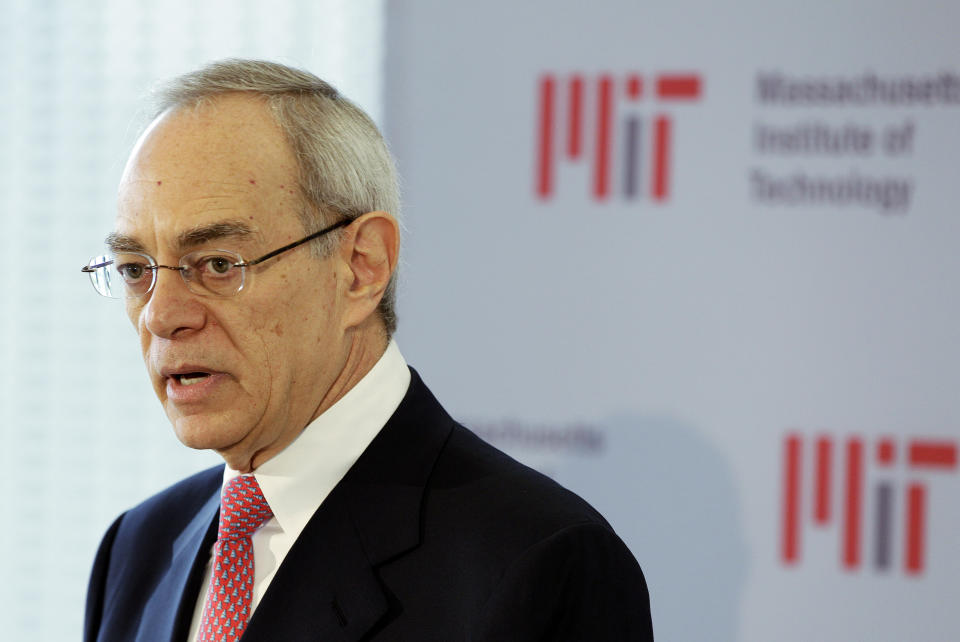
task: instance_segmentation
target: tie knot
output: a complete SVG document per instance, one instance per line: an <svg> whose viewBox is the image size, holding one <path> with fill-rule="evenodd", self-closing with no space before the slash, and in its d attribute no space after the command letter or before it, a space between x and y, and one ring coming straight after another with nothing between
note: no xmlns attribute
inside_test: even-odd
<svg viewBox="0 0 960 642"><path fill-rule="evenodd" d="M272 512L254 476L236 476L229 481L222 493L221 502L218 539L235 539L248 537L265 523L272 516Z"/></svg>

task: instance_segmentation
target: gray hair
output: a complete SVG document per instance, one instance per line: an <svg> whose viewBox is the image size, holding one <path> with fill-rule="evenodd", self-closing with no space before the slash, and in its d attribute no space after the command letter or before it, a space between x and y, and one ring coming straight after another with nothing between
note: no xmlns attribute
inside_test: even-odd
<svg viewBox="0 0 960 642"><path fill-rule="evenodd" d="M311 232L343 218L353 219L369 211L386 211L400 218L399 191L394 163L381 134L369 116L330 85L309 72L267 61L228 59L212 63L198 70L177 77L156 91L157 115L171 109L200 106L226 93L244 92L263 97L270 113L285 135L297 159L300 189L305 206L300 216L306 231ZM391 336L396 328L396 272L391 277L377 309ZM326 256L332 251L341 235L336 232L315 242L314 249L319 256Z"/></svg>

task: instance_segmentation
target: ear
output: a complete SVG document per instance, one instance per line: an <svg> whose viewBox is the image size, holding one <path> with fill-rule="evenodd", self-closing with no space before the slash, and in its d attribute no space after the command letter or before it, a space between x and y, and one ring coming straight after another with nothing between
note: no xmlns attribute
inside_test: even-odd
<svg viewBox="0 0 960 642"><path fill-rule="evenodd" d="M359 326L374 314L398 262L400 237L398 223L391 214L381 211L374 211L362 215L353 221L346 229L347 236L341 249L341 256L346 259L348 270L345 298L347 307L345 320L347 327Z"/></svg>

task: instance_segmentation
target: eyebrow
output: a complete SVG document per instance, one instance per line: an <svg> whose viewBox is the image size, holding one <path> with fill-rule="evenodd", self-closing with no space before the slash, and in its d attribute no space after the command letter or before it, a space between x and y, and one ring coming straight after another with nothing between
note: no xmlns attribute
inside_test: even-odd
<svg viewBox="0 0 960 642"><path fill-rule="evenodd" d="M133 237L115 232L108 234L104 241L107 247L114 253L121 252L145 252L145 248Z"/></svg>
<svg viewBox="0 0 960 642"><path fill-rule="evenodd" d="M245 238L255 233L248 225L240 221L220 221L188 229L178 235L176 242L176 246L179 251L184 251L214 240ZM147 253L144 245L135 238L125 234L114 232L107 235L104 242L112 252L132 252Z"/></svg>

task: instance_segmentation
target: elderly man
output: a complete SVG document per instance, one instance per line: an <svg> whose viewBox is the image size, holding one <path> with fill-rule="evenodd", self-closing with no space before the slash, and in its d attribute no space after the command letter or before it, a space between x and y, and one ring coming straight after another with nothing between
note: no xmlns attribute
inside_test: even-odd
<svg viewBox="0 0 960 642"><path fill-rule="evenodd" d="M158 114L136 144L121 181L115 230L107 237L108 252L84 267L100 294L125 300L127 314L136 328L149 377L180 441L192 448L214 449L227 463L184 480L118 517L103 539L89 582L85 640L265 640L652 640L647 590L639 565L603 518L581 499L494 449L447 416L395 345L394 282L399 250L398 199L392 160L372 121L326 83L303 71L257 61L223 61L177 79L162 92Z"/></svg>

